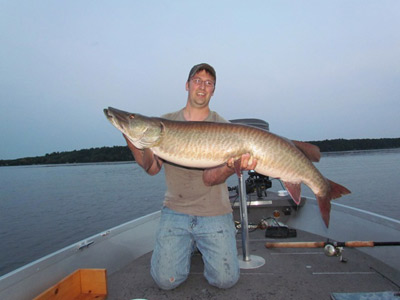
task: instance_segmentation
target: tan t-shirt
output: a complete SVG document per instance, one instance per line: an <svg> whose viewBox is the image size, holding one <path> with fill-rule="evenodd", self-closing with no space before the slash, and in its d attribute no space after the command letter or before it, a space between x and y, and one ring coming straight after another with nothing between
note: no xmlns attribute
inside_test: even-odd
<svg viewBox="0 0 400 300"><path fill-rule="evenodd" d="M221 215L232 212L232 209L229 200L229 194L225 183L209 187L205 186L202 178L203 174L203 170L197 169L192 169L178 166L165 161L164 166L165 176L167 188L165 195L164 205L169 208L178 212L198 216L212 216ZM182 108L182 110L164 115L161 117L171 120L185 121ZM209 115L205 120L211 122L229 122L215 112L211 111Z"/></svg>

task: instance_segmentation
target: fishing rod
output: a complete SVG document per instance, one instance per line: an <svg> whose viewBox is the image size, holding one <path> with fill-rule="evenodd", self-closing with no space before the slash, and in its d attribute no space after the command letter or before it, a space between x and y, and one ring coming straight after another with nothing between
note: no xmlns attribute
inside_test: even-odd
<svg viewBox="0 0 400 300"><path fill-rule="evenodd" d="M265 244L266 248L322 248L328 245L332 245L336 247L364 247L387 246L399 246L400 242L385 242L363 241L357 241L339 242L329 241L323 242L268 242Z"/></svg>
<svg viewBox="0 0 400 300"><path fill-rule="evenodd" d="M328 239L326 242L267 242L265 245L266 248L324 248L324 253L328 256L340 256L340 261L345 262L342 256L342 252L344 247L354 248L363 247L368 247L391 246L400 246L400 242L396 241L388 242L362 241L354 241L340 242L332 241Z"/></svg>

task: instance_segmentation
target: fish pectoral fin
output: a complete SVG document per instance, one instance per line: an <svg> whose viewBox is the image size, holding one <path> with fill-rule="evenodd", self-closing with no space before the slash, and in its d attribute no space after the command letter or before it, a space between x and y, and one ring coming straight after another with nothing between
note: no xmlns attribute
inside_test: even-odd
<svg viewBox="0 0 400 300"><path fill-rule="evenodd" d="M137 148L141 150L144 149L142 145L136 140L134 140L131 138L130 137L130 136L123 132L124 137L130 141L130 143L131 143Z"/></svg>
<svg viewBox="0 0 400 300"><path fill-rule="evenodd" d="M300 183L296 183L286 182L282 181L285 187L293 200L297 205L300 204L301 198L301 185Z"/></svg>
<svg viewBox="0 0 400 300"><path fill-rule="evenodd" d="M292 143L309 159L313 162L319 162L321 156L319 147L309 143L293 140L292 139Z"/></svg>

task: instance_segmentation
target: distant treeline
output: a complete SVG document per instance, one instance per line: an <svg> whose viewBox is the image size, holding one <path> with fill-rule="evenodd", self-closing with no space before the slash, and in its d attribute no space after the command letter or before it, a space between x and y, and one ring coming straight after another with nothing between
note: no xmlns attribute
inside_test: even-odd
<svg viewBox="0 0 400 300"><path fill-rule="evenodd" d="M309 141L309 143L313 144L319 147L321 152L351 151L363 150L384 149L400 148L400 138L383 138L379 139L352 139L348 140L344 139L338 139L318 141Z"/></svg>
<svg viewBox="0 0 400 300"><path fill-rule="evenodd" d="M32 165L43 164L56 164L79 163L113 162L122 161L134 161L133 155L127 146L115 146L113 147L108 147L94 148L70 151L62 152L54 152L50 154L46 154L45 156L33 157L29 157L11 160L0 160L0 166Z"/></svg>
<svg viewBox="0 0 400 300"><path fill-rule="evenodd" d="M127 146L115 146L113 147L108 147L94 148L70 151L62 152L55 152L38 157L29 157L11 160L0 160L0 166L34 165L43 164L56 164L79 163L113 162L124 161L134 161L133 157ZM362 150L383 149L400 148L400 138L383 138L381 139L353 139L349 140L343 139L339 139L319 141L310 141L308 142L318 146L322 152L351 151Z"/></svg>

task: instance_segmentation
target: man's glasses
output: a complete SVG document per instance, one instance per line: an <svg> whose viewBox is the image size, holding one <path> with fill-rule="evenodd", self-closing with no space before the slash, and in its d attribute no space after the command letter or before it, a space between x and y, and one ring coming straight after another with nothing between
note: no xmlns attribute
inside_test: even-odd
<svg viewBox="0 0 400 300"><path fill-rule="evenodd" d="M208 87L214 87L215 83L213 81L209 80L207 80L203 81L202 79L198 78L193 78L191 79L193 83L197 85L201 85L204 81L205 86Z"/></svg>

